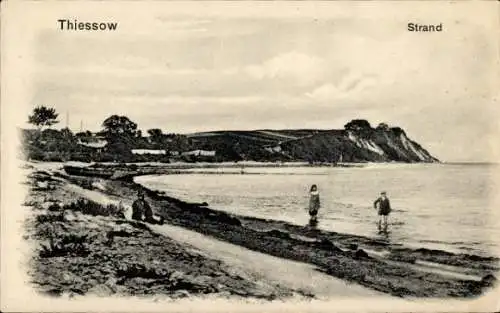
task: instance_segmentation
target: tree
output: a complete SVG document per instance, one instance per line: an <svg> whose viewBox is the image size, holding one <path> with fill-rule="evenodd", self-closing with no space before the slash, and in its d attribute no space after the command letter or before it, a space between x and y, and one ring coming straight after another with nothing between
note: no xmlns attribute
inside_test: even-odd
<svg viewBox="0 0 500 313"><path fill-rule="evenodd" d="M351 120L349 123L345 124L344 128L347 130L352 130L356 131L361 130L367 130L371 129L371 125L370 124L367 120L361 119L353 119L355 120Z"/></svg>
<svg viewBox="0 0 500 313"><path fill-rule="evenodd" d="M88 138L92 137L92 132L88 130L87 131L81 132L76 133L75 136L79 138Z"/></svg>
<svg viewBox="0 0 500 313"><path fill-rule="evenodd" d="M161 129L156 128L152 129L146 130L150 137L150 142L157 145L163 145L165 141L165 137Z"/></svg>
<svg viewBox="0 0 500 313"><path fill-rule="evenodd" d="M400 136L401 134L405 134L405 131L400 127L391 127L390 130L395 134L393 135Z"/></svg>
<svg viewBox="0 0 500 313"><path fill-rule="evenodd" d="M156 141L153 139L157 139L162 137L163 135L163 133L161 129L155 128L153 129L151 129L147 130L147 132L153 141Z"/></svg>
<svg viewBox="0 0 500 313"><path fill-rule="evenodd" d="M137 141L137 124L130 120L128 117L124 116L112 115L103 121L102 125L104 129L102 133L108 142L106 150L116 157L125 160L131 157L132 153L131 149Z"/></svg>
<svg viewBox="0 0 500 313"><path fill-rule="evenodd" d="M72 131L68 128L67 127L62 129L61 128L60 132L62 136L62 137L67 138L72 140L74 137Z"/></svg>
<svg viewBox="0 0 500 313"><path fill-rule="evenodd" d="M389 128L388 124L384 123L379 123L377 127L377 129L386 131L390 129Z"/></svg>
<svg viewBox="0 0 500 313"><path fill-rule="evenodd" d="M135 137L137 134L137 124L130 120L128 117L124 116L113 115L104 120L102 126L104 129L104 135L109 139L113 139L117 137Z"/></svg>
<svg viewBox="0 0 500 313"><path fill-rule="evenodd" d="M57 119L58 115L55 110L54 108L49 108L45 106L42 105L37 107L33 109L33 114L28 117L28 121L29 123L34 125L35 126L40 130L45 126L49 127L59 122Z"/></svg>

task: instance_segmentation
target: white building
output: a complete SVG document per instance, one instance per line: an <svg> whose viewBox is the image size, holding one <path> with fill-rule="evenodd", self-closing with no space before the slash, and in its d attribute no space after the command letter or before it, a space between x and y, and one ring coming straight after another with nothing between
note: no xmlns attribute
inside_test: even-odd
<svg viewBox="0 0 500 313"><path fill-rule="evenodd" d="M194 151L183 152L182 155L185 156L207 156L212 157L216 155L216 151L202 150L192 150Z"/></svg>
<svg viewBox="0 0 500 313"><path fill-rule="evenodd" d="M144 154L159 155L166 154L166 151L163 149L132 149L132 153L138 155L146 155Z"/></svg>
<svg viewBox="0 0 500 313"><path fill-rule="evenodd" d="M105 140L100 140L88 142L84 142L80 140L79 139L78 144L87 147L96 149L100 149L104 148L107 144L107 141Z"/></svg>

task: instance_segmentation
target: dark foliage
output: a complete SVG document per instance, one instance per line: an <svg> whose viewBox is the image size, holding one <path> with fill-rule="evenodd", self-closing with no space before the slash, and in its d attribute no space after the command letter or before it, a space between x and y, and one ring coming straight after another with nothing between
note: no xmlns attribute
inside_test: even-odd
<svg viewBox="0 0 500 313"><path fill-rule="evenodd" d="M87 256L90 252L88 248L88 235L81 235L69 234L59 238L51 238L51 239L48 245L41 245L41 250L38 255L43 258L57 257L64 256L72 256L76 257L81 256Z"/></svg>
<svg viewBox="0 0 500 313"><path fill-rule="evenodd" d="M77 212L80 212L84 214L95 216L111 216L120 218L124 218L124 208L111 204L105 206L90 200L81 198L71 203L63 206L63 210L69 210Z"/></svg>
<svg viewBox="0 0 500 313"><path fill-rule="evenodd" d="M370 124L367 120L361 119L354 119L344 125L344 129L356 131L361 130L371 129L371 125Z"/></svg>
<svg viewBox="0 0 500 313"><path fill-rule="evenodd" d="M57 120L58 115L55 110L56 109L46 107L42 105L35 108L34 109L32 114L28 118L28 122L33 125L34 125L40 129L45 126L49 127L59 122Z"/></svg>
<svg viewBox="0 0 500 313"><path fill-rule="evenodd" d="M58 222L64 222L65 220L64 214L62 213L60 214L47 214L37 215L35 219L35 222L38 224L50 223L51 224Z"/></svg>
<svg viewBox="0 0 500 313"><path fill-rule="evenodd" d="M137 133L137 124L129 119L128 117L124 116L113 115L103 120L102 126L104 129L103 133L106 138L112 139L119 136L125 136L136 137Z"/></svg>
<svg viewBox="0 0 500 313"><path fill-rule="evenodd" d="M143 137L136 124L125 116L112 115L103 122L103 131L93 134L87 131L73 135L68 129L58 130L48 129L42 132L23 129L24 154L29 159L45 161L118 162L162 162L167 163L173 160L191 163L198 162L235 162L248 160L266 162L304 161L311 163L362 162L385 162L390 161L409 162L422 161L421 156L425 156L426 162L438 161L417 143L412 142L419 154L406 147L401 135L405 135L404 130L399 127L390 127L385 123L381 123L374 129L367 120L355 119L346 124L344 130L319 130L309 129L287 130L225 131L191 134L193 135L167 134L157 128L147 130L149 137ZM165 150L167 154L133 154L132 149L140 149ZM215 156L183 155L183 153L194 150L215 151ZM376 144L384 153L378 153L355 141L359 139ZM96 148L88 144L105 139L106 146L102 148Z"/></svg>
<svg viewBox="0 0 500 313"><path fill-rule="evenodd" d="M130 278L138 277L155 279L164 278L168 278L171 274L170 272L164 269L154 267L150 268L142 264L124 264L118 268L117 273L117 277Z"/></svg>

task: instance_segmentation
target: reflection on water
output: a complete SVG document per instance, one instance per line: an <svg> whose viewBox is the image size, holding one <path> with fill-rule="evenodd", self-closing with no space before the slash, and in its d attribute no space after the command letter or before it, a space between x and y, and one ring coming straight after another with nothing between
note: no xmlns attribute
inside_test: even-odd
<svg viewBox="0 0 500 313"><path fill-rule="evenodd" d="M318 218L310 218L308 224L309 227L315 229L318 227L318 223L319 223L317 219Z"/></svg>
<svg viewBox="0 0 500 313"><path fill-rule="evenodd" d="M484 165L418 164L405 166L380 165L363 168L245 168L245 174L260 174L256 175L241 175L238 169L210 169L211 174L203 173L203 169L194 170L185 175L150 176L138 177L137 181L152 189L162 190L173 196L192 202L207 202L213 208L244 215L281 220L300 225L309 225L308 204L308 188L313 184L318 184L322 205L319 212L317 228L372 237L412 245L454 251L491 255L498 245L499 232L496 224L498 212L490 207L494 193L497 189L492 179L496 166ZM389 220L389 234L379 234L377 228L378 217L372 203L383 189L387 191L393 208Z"/></svg>
<svg viewBox="0 0 500 313"><path fill-rule="evenodd" d="M388 230L384 231L378 231L377 236L376 236L380 241L390 243L390 233L392 233Z"/></svg>

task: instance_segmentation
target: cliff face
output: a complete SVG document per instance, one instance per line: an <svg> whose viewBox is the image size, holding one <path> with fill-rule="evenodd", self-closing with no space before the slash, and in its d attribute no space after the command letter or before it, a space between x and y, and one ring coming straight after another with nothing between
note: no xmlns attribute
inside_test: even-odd
<svg viewBox="0 0 500 313"><path fill-rule="evenodd" d="M208 133L199 133L191 137L194 144L202 149L215 150L219 158L223 160L288 161L331 162L440 162L419 144L411 140L401 128L397 127L388 128L384 123L373 129L365 120L354 120L347 124L343 130L316 130L312 129L292 130L223 131Z"/></svg>
<svg viewBox="0 0 500 313"><path fill-rule="evenodd" d="M281 143L272 149L277 150L281 150L281 153L288 155L293 159L298 159L311 161L344 162L389 162L393 161L404 162L437 162L439 161L417 143L408 138L404 131L399 131L391 129L385 130L374 129L368 132L366 131L361 132L354 130L334 131L327 133L316 134L309 137L285 142Z"/></svg>

